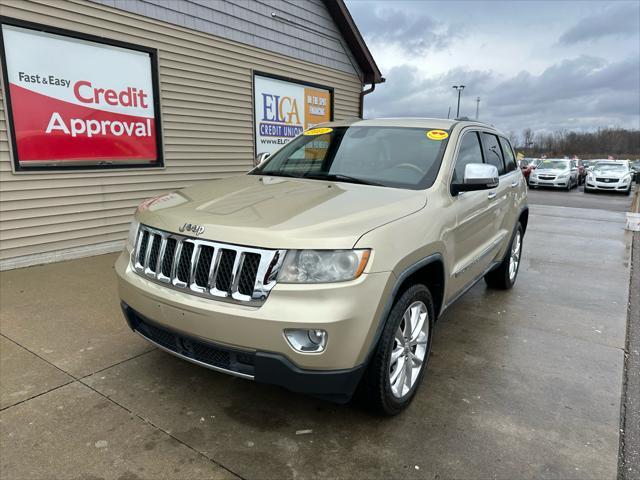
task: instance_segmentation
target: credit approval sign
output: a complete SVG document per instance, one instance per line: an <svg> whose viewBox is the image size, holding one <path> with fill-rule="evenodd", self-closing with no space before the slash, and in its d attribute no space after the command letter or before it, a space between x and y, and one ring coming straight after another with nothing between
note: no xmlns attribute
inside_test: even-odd
<svg viewBox="0 0 640 480"><path fill-rule="evenodd" d="M259 73L254 73L254 115L255 127L256 155L263 153L272 153L281 147L293 138L314 125L332 120L333 92L331 88L291 80Z"/></svg>
<svg viewBox="0 0 640 480"><path fill-rule="evenodd" d="M16 170L35 168L83 168L137 166L160 166L162 162L158 129L157 94L154 84L155 52L140 47L128 48L80 38L2 23L3 68L14 152Z"/></svg>

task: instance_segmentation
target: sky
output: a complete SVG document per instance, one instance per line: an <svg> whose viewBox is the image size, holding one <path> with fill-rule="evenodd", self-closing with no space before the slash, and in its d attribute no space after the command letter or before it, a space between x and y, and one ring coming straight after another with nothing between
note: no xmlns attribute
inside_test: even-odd
<svg viewBox="0 0 640 480"><path fill-rule="evenodd" d="M457 93L451 86L464 84L459 115L476 118L476 98L480 97L479 118L503 130L520 134L525 127L541 133L558 130L591 130L604 127L640 128L640 0L600 1L521 1L392 1L346 0L347 5L386 80L365 98L365 117L409 116L446 118L450 106L452 119L456 115Z"/></svg>

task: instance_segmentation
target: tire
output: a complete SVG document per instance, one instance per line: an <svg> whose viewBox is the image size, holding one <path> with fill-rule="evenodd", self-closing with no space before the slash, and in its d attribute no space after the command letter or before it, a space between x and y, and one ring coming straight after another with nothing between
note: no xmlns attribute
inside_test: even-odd
<svg viewBox="0 0 640 480"><path fill-rule="evenodd" d="M506 254L504 258L498 266L493 270L487 273L484 278L487 285L491 288L505 290L512 288L516 281L521 261L523 230L521 225L518 221ZM513 266L514 270L511 274L512 260L515 262ZM517 256L513 249L517 247Z"/></svg>
<svg viewBox="0 0 640 480"><path fill-rule="evenodd" d="M402 293L395 303L389 314L383 331L372 358L362 380L359 395L366 405L377 413L387 415L396 415L406 408L414 398L425 372L431 348L432 335L434 324L434 303L429 290L425 285L415 284ZM426 315L422 323L416 322L423 327L411 342L418 342L413 346L405 347L404 354L400 353L392 365L392 353L402 352L402 345L398 339L397 332L402 338L403 326L407 326L405 314L418 308L422 319L423 310ZM409 388L405 383L398 384L406 370L402 365L407 365L407 347L413 355L423 356L418 370L412 369L409 382L413 382ZM397 371L396 389L392 388L392 377ZM411 365L418 363L410 357Z"/></svg>

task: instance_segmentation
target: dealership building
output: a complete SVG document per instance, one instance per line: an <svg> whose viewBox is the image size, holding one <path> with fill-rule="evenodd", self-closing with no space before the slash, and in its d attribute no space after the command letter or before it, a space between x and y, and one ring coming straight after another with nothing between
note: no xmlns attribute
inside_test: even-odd
<svg viewBox="0 0 640 480"><path fill-rule="evenodd" d="M384 80L342 0L19 0L0 0L2 91L0 99L0 270L114 251L122 248L134 208L144 199L201 181L240 174L253 167L257 154L271 152L305 129L327 120L362 117L363 96Z"/></svg>

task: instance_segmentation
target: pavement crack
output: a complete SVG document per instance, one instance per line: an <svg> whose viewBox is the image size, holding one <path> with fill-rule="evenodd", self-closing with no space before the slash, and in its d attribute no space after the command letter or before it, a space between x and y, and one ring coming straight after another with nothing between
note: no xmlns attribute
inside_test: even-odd
<svg viewBox="0 0 640 480"><path fill-rule="evenodd" d="M11 342L39 358L39 359L52 366L63 373L67 375L75 380L78 380L78 377L66 371L45 358L11 338L4 334L0 333L0 337L1 336Z"/></svg>
<svg viewBox="0 0 640 480"><path fill-rule="evenodd" d="M208 455L185 442L181 440L168 431L157 425L148 419L140 415L106 395L80 379L79 378L78 382L117 406L121 408L133 416L168 436L195 453L203 457L218 467L226 471L241 480L248 480Z"/></svg>
<svg viewBox="0 0 640 480"><path fill-rule="evenodd" d="M110 365L105 367L77 378L78 380L82 380L94 375L105 371L114 367L143 356L148 354L158 349L155 347L150 348L150 349L136 355L132 356Z"/></svg>
<svg viewBox="0 0 640 480"><path fill-rule="evenodd" d="M66 386L78 382L74 379L45 391L34 395L2 408L0 408L0 412L7 410L39 397L59 389Z"/></svg>

